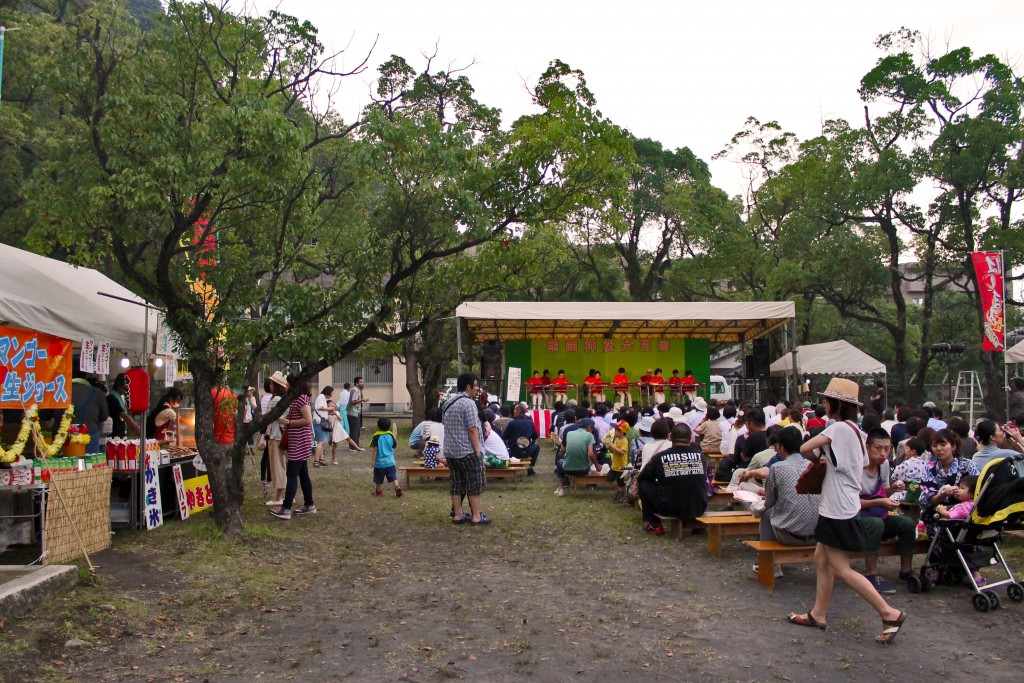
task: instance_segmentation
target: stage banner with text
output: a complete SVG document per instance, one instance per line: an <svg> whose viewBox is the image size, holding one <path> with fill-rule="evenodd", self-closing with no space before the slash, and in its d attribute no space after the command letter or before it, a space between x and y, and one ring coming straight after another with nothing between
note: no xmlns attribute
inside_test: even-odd
<svg viewBox="0 0 1024 683"><path fill-rule="evenodd" d="M988 351L1004 351L1005 316L1004 285L1002 256L1001 252L973 252L971 257L975 270L983 312L984 330L982 349Z"/></svg>
<svg viewBox="0 0 1024 683"><path fill-rule="evenodd" d="M33 331L0 326L0 409L19 409L35 404L41 409L66 408L70 402L70 385L72 366L72 341Z"/></svg>

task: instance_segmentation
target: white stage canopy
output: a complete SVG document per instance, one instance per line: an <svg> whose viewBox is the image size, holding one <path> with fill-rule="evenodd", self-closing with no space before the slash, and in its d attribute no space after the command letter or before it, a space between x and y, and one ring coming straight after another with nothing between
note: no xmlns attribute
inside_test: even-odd
<svg viewBox="0 0 1024 683"><path fill-rule="evenodd" d="M143 349L145 336L145 309L141 306L98 295L100 291L142 303L142 299L96 270L77 267L0 243L0 317L0 324L34 330L78 342L87 337L111 343L115 349ZM149 319L150 342L147 347L153 350L156 328L156 315L150 314Z"/></svg>
<svg viewBox="0 0 1024 683"><path fill-rule="evenodd" d="M756 338L784 325L795 317L795 304L789 301L779 302L537 302L466 302L456 309L456 318L464 320L471 335L478 340L609 338L702 338L717 342L735 343Z"/></svg>
<svg viewBox="0 0 1024 683"><path fill-rule="evenodd" d="M1024 341L1022 341L1006 350L1004 357L1005 363L1024 363Z"/></svg>
<svg viewBox="0 0 1024 683"><path fill-rule="evenodd" d="M797 360L799 372L804 375L820 374L838 376L874 375L886 374L886 368L884 364L850 344L844 340L838 340L834 342L797 346ZM792 353L787 353L771 364L770 369L771 374L786 375L792 373Z"/></svg>

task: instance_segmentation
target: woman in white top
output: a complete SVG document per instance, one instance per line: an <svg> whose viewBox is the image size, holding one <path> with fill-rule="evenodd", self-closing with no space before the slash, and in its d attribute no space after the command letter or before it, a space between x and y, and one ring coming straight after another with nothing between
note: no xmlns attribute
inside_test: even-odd
<svg viewBox="0 0 1024 683"><path fill-rule="evenodd" d="M825 629L832 589L836 578L841 579L877 611L883 622L883 632L875 639L881 644L893 643L906 618L906 613L892 608L866 577L850 567L850 554L864 552L868 540L859 516L861 509L860 496L862 471L867 462L865 438L856 423L859 387L851 380L834 378L823 393L827 414L834 422L818 435L805 442L800 453L811 462L825 461L826 472L821 492L818 523L815 530L816 596L814 606L805 614L789 614L788 620L794 624Z"/></svg>

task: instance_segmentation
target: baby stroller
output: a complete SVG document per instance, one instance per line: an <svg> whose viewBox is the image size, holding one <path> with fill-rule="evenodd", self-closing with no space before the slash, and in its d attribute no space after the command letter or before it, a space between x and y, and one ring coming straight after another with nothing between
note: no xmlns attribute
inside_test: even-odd
<svg viewBox="0 0 1024 683"><path fill-rule="evenodd" d="M1024 455L1014 457L993 460L984 467L976 485L974 507L967 520L934 519L935 532L920 573L909 584L910 592L930 591L934 584L933 579L937 576L937 582L946 585L960 584L967 578L973 588L972 604L979 613L999 608L1000 602L994 589L1005 586L1008 599L1018 603L1024 601L1024 587L1016 580L999 547L1004 525L1024 522ZM1005 571L1007 578L978 585L972 574L972 567L993 566L999 564Z"/></svg>

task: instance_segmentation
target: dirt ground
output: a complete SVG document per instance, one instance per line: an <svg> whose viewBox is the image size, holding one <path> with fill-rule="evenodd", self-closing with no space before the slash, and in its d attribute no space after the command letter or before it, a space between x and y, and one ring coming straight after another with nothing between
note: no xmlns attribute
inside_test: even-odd
<svg viewBox="0 0 1024 683"><path fill-rule="evenodd" d="M98 579L5 626L0 636L3 681L319 681L564 680L837 681L873 679L1020 681L1024 657L1024 606L1003 599L1003 609L985 615L973 611L966 588L940 588L928 595L912 595L903 590L890 601L910 616L896 644L885 648L873 642L881 622L849 589L837 586L827 632L786 624L786 612L807 610L814 598L813 568L789 565L774 594L759 586L751 569L753 556L739 539L727 539L722 560L708 556L704 535L687 536L682 542L641 534L639 512L613 504L609 490L555 497L550 450L544 449L539 475L513 487L509 481L493 481L483 499L492 526L472 528L450 524L446 482L415 482L402 499L370 497L370 458L344 452L341 465L312 471L319 514L285 522L269 517L257 476L251 473L245 510L249 531L240 539L222 541L208 518L171 522L155 532L117 533L112 549L96 556ZM1012 541L1013 569L1024 574L1024 547ZM883 560L882 572L895 582L895 558ZM71 649L65 642L78 638L87 643Z"/></svg>

